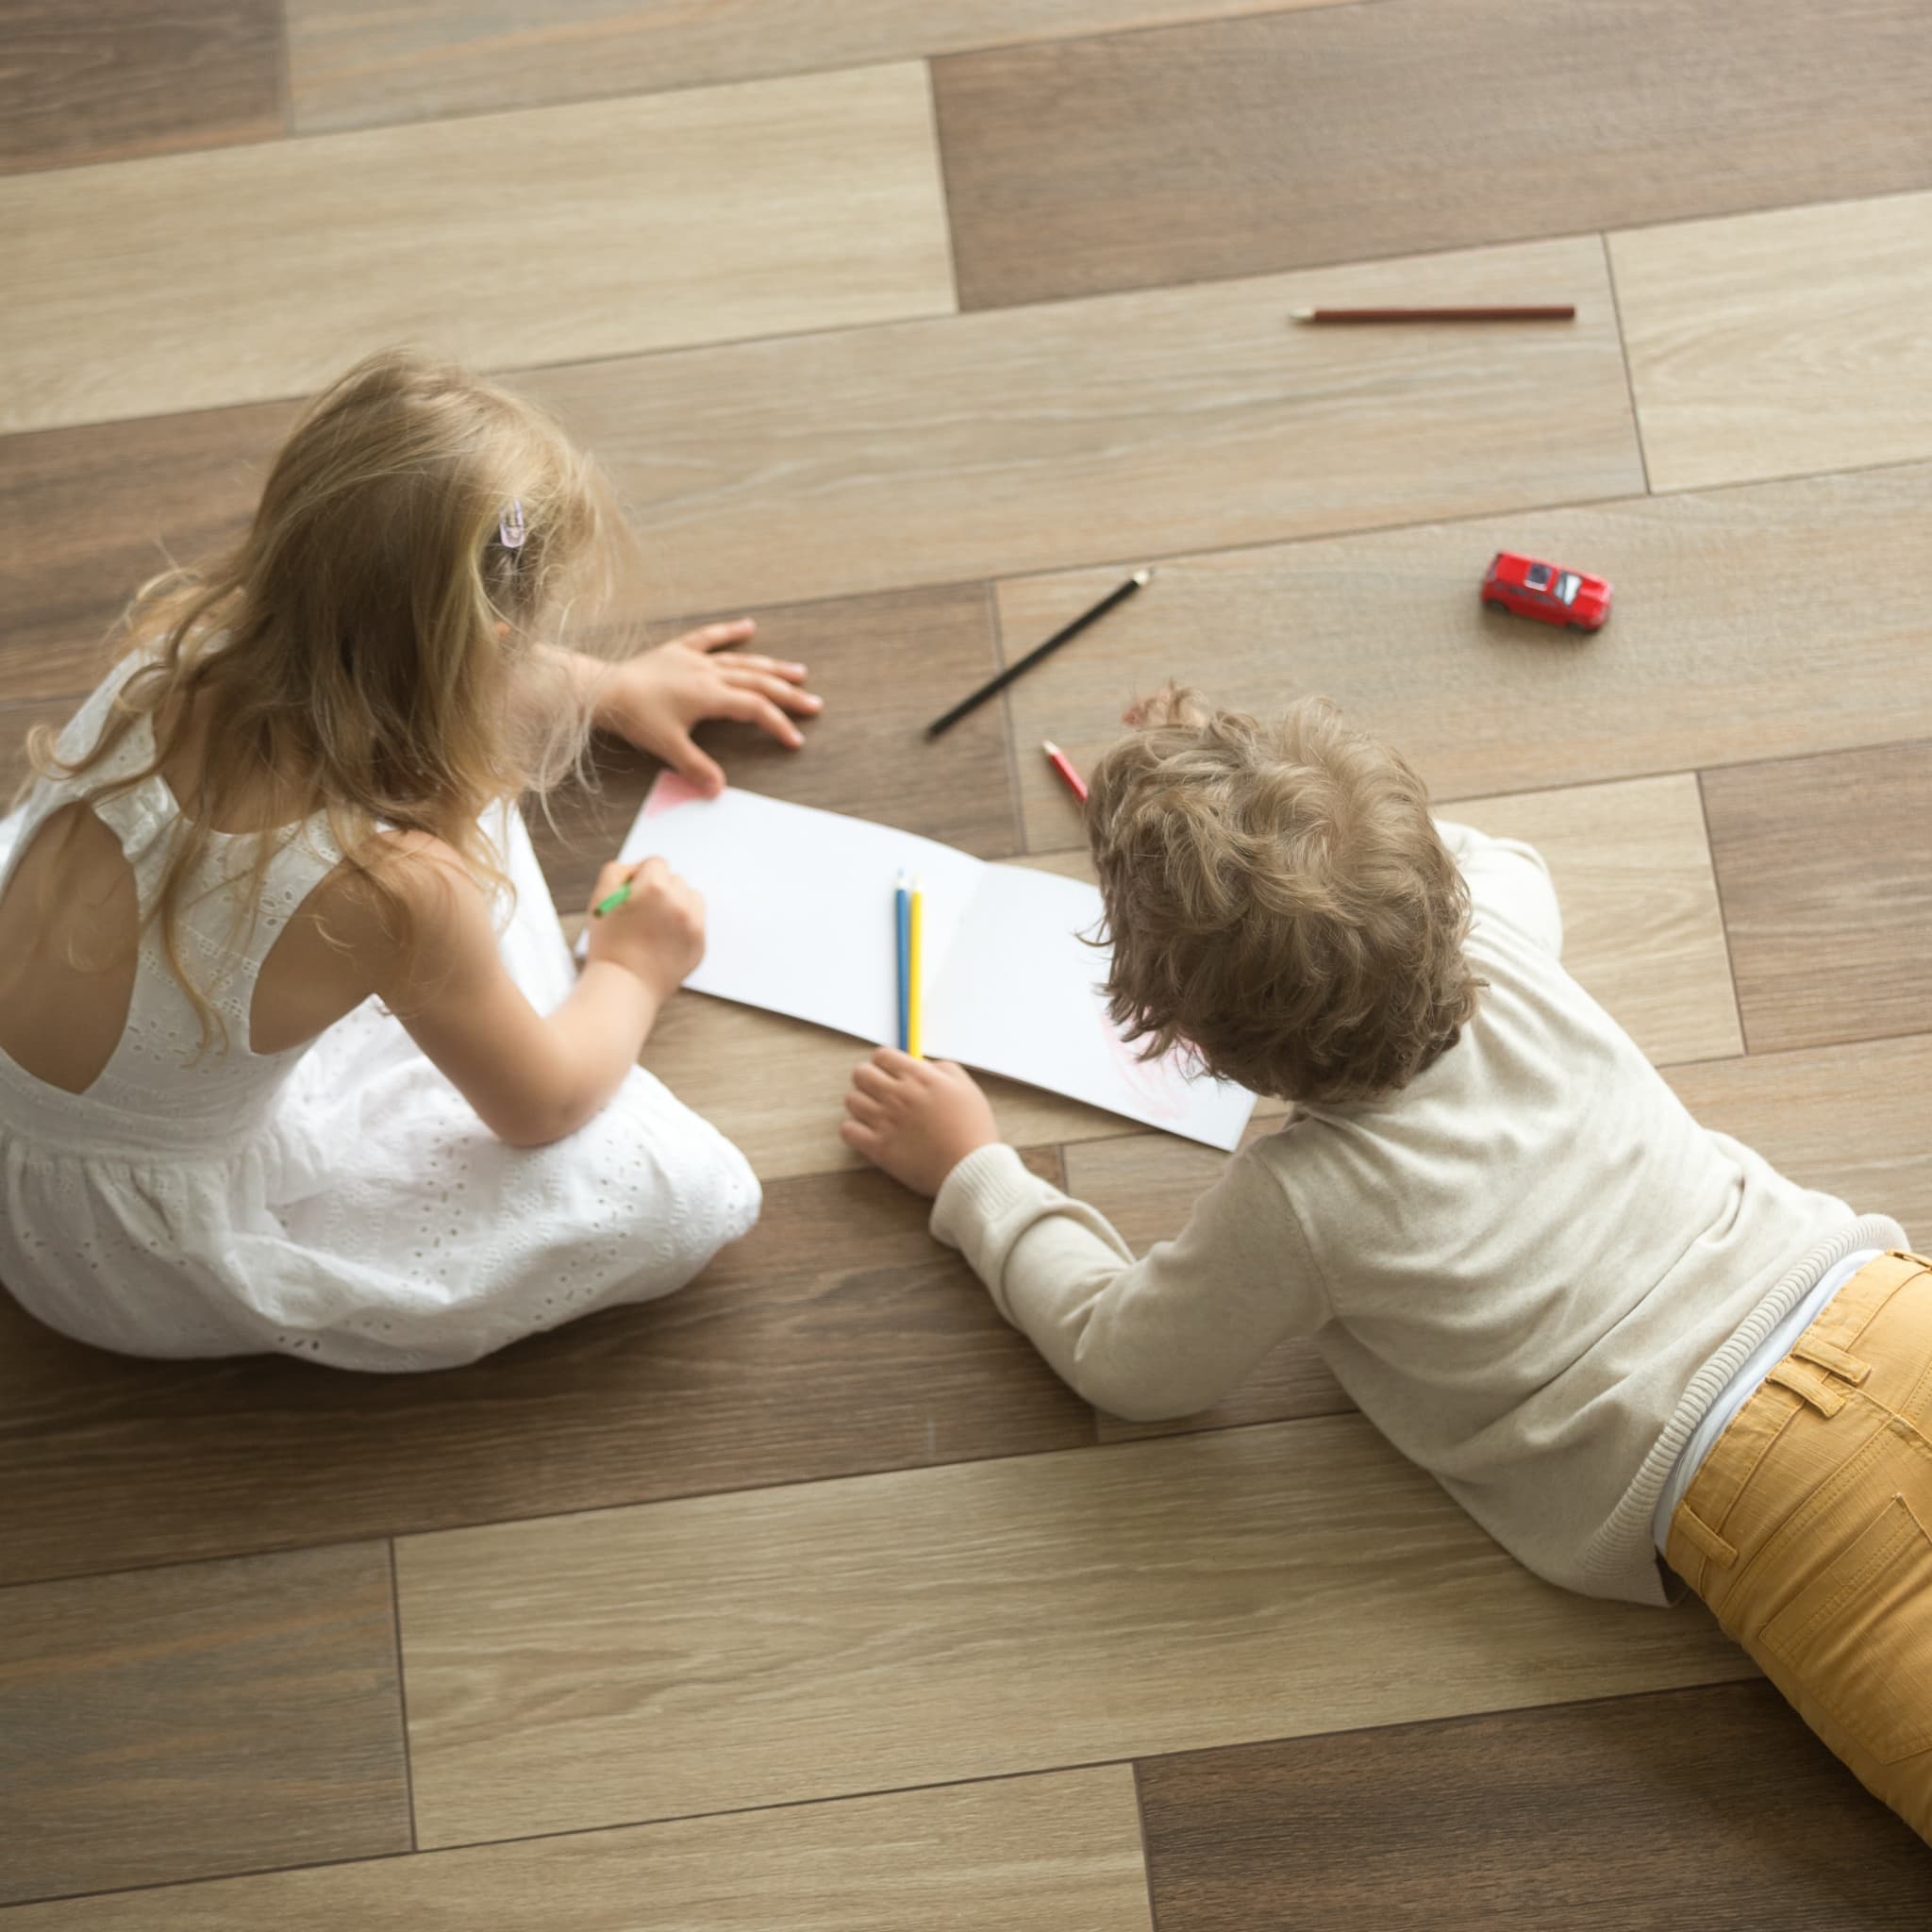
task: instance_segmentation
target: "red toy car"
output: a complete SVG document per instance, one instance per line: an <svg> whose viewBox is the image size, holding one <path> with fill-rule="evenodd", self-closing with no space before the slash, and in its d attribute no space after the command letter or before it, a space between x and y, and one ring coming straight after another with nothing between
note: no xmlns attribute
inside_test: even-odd
<svg viewBox="0 0 1932 1932"><path fill-rule="evenodd" d="M1607 622L1612 600L1611 586L1605 580L1510 553L1499 552L1491 558L1481 588L1484 606L1496 607L1555 625L1596 631Z"/></svg>

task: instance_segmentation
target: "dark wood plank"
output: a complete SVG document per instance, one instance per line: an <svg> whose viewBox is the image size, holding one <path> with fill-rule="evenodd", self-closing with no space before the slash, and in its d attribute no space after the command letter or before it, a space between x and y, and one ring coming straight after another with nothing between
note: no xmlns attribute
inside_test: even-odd
<svg viewBox="0 0 1932 1932"><path fill-rule="evenodd" d="M1932 915L1932 742L1918 742L1730 768L1702 774L1713 857L1747 1046L1757 1053L1920 1032L1932 1028L1932 952L1924 941Z"/></svg>
<svg viewBox="0 0 1932 1932"><path fill-rule="evenodd" d="M874 1172L783 1182L769 1189L761 1224L682 1294L571 1324L457 1372L388 1377L337 1374L277 1358L154 1364L91 1351L40 1327L7 1297L0 1307L0 1583L714 1491L1077 1446L1092 1441L1092 1417L994 1311L961 1260L926 1234L926 1205ZM1058 1162L1048 1153L1032 1163L1056 1179Z"/></svg>
<svg viewBox="0 0 1932 1932"><path fill-rule="evenodd" d="M408 1852L411 1844L390 1554L384 1542L22 1587L0 1596L0 1902L188 1879L252 1869Z"/></svg>
<svg viewBox="0 0 1932 1932"><path fill-rule="evenodd" d="M760 627L749 649L808 666L810 688L826 702L818 719L805 723L806 747L791 753L756 726L721 724L701 728L697 740L723 765L732 784L793 802L874 819L961 847L982 858L1005 858L1020 850L1018 810L999 705L988 705L936 741L924 739L922 725L998 667L988 591L976 583L714 616L755 615ZM581 911L599 866L621 842L658 766L625 745L600 744L601 789L591 793L570 786L553 800L554 828L530 816L539 849L561 907ZM651 626L655 637L668 637L708 619L693 618Z"/></svg>
<svg viewBox="0 0 1932 1932"><path fill-rule="evenodd" d="M1311 1738L1142 1761L1138 1767L1156 1918L1162 1932L1329 1932L1340 1926L1460 1932L1508 1925L1595 1932L1685 1924L1754 1932L1864 1932L1864 1928L1924 1926L1932 1908L1932 1858L1909 1828L1865 1792L1762 1679L1745 1682ZM1672 1614L1706 1616L1696 1605Z"/></svg>
<svg viewBox="0 0 1932 1932"><path fill-rule="evenodd" d="M0 438L0 525L8 534L0 550L0 605L8 615L0 639L0 703L90 691L108 662L102 642L113 620L143 580L242 536L252 514L269 461L297 413L294 404L274 404Z"/></svg>
<svg viewBox="0 0 1932 1932"><path fill-rule="evenodd" d="M280 91L282 15L275 0L99 0L82 9L57 0L7 0L0 11L0 172L19 172L275 138L284 130Z"/></svg>
<svg viewBox="0 0 1932 1932"><path fill-rule="evenodd" d="M1824 10L1804 0L1570 0L1557 20L1537 0L1384 0L1375 5L1237 19L941 58L933 67L961 306L974 308L1921 187L1932 179L1924 102L1932 82L1932 46L1920 0L1856 0ZM1525 288L1518 300L1566 300L1564 288Z"/></svg>

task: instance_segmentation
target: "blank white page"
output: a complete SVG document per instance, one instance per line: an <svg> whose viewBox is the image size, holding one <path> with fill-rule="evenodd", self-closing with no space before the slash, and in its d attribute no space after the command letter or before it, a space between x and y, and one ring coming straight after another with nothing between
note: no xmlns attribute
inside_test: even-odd
<svg viewBox="0 0 1932 1932"><path fill-rule="evenodd" d="M1091 884L1015 865L986 864L969 914L961 923L927 998L925 1047L929 1053L1032 1084L1224 1150L1235 1147L1256 1103L1251 1092L1209 1078L1191 1078L1174 1056L1143 1064L1109 1020L1100 988L1109 968L1109 950L1084 942L1102 926L1101 894Z"/></svg>

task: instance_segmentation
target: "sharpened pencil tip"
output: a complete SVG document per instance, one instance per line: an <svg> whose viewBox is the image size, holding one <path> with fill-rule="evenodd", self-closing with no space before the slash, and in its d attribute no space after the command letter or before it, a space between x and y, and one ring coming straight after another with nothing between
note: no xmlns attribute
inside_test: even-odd
<svg viewBox="0 0 1932 1932"><path fill-rule="evenodd" d="M1050 757L1059 756L1059 749L1056 743L1051 741L1042 741L1041 747L1043 752Z"/></svg>
<svg viewBox="0 0 1932 1932"><path fill-rule="evenodd" d="M1298 322L1307 322L1312 321L1315 311L1311 308L1297 308L1290 312L1290 319Z"/></svg>
<svg viewBox="0 0 1932 1932"><path fill-rule="evenodd" d="M1151 578L1154 574L1152 567L1143 567L1132 574L1132 581L1138 585L1144 586Z"/></svg>

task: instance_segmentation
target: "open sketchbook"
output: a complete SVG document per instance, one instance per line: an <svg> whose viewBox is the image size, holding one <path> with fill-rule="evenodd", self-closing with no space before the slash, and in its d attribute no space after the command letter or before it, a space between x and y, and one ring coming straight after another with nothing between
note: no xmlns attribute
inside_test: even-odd
<svg viewBox="0 0 1932 1932"><path fill-rule="evenodd" d="M1093 886L1019 866L985 862L943 844L869 822L730 789L708 801L673 773L657 779L619 855L626 863L659 855L706 897L708 952L687 985L700 991L784 1013L885 1045L896 1042L897 982L893 892L899 874L918 878L924 894L923 974L924 1045L929 1055L1017 1079L1224 1150L1236 1145L1256 1101L1245 1090L1189 1074L1172 1058L1142 1064L1110 1024L1099 991L1108 956L1079 937L1098 931L1103 908Z"/></svg>

